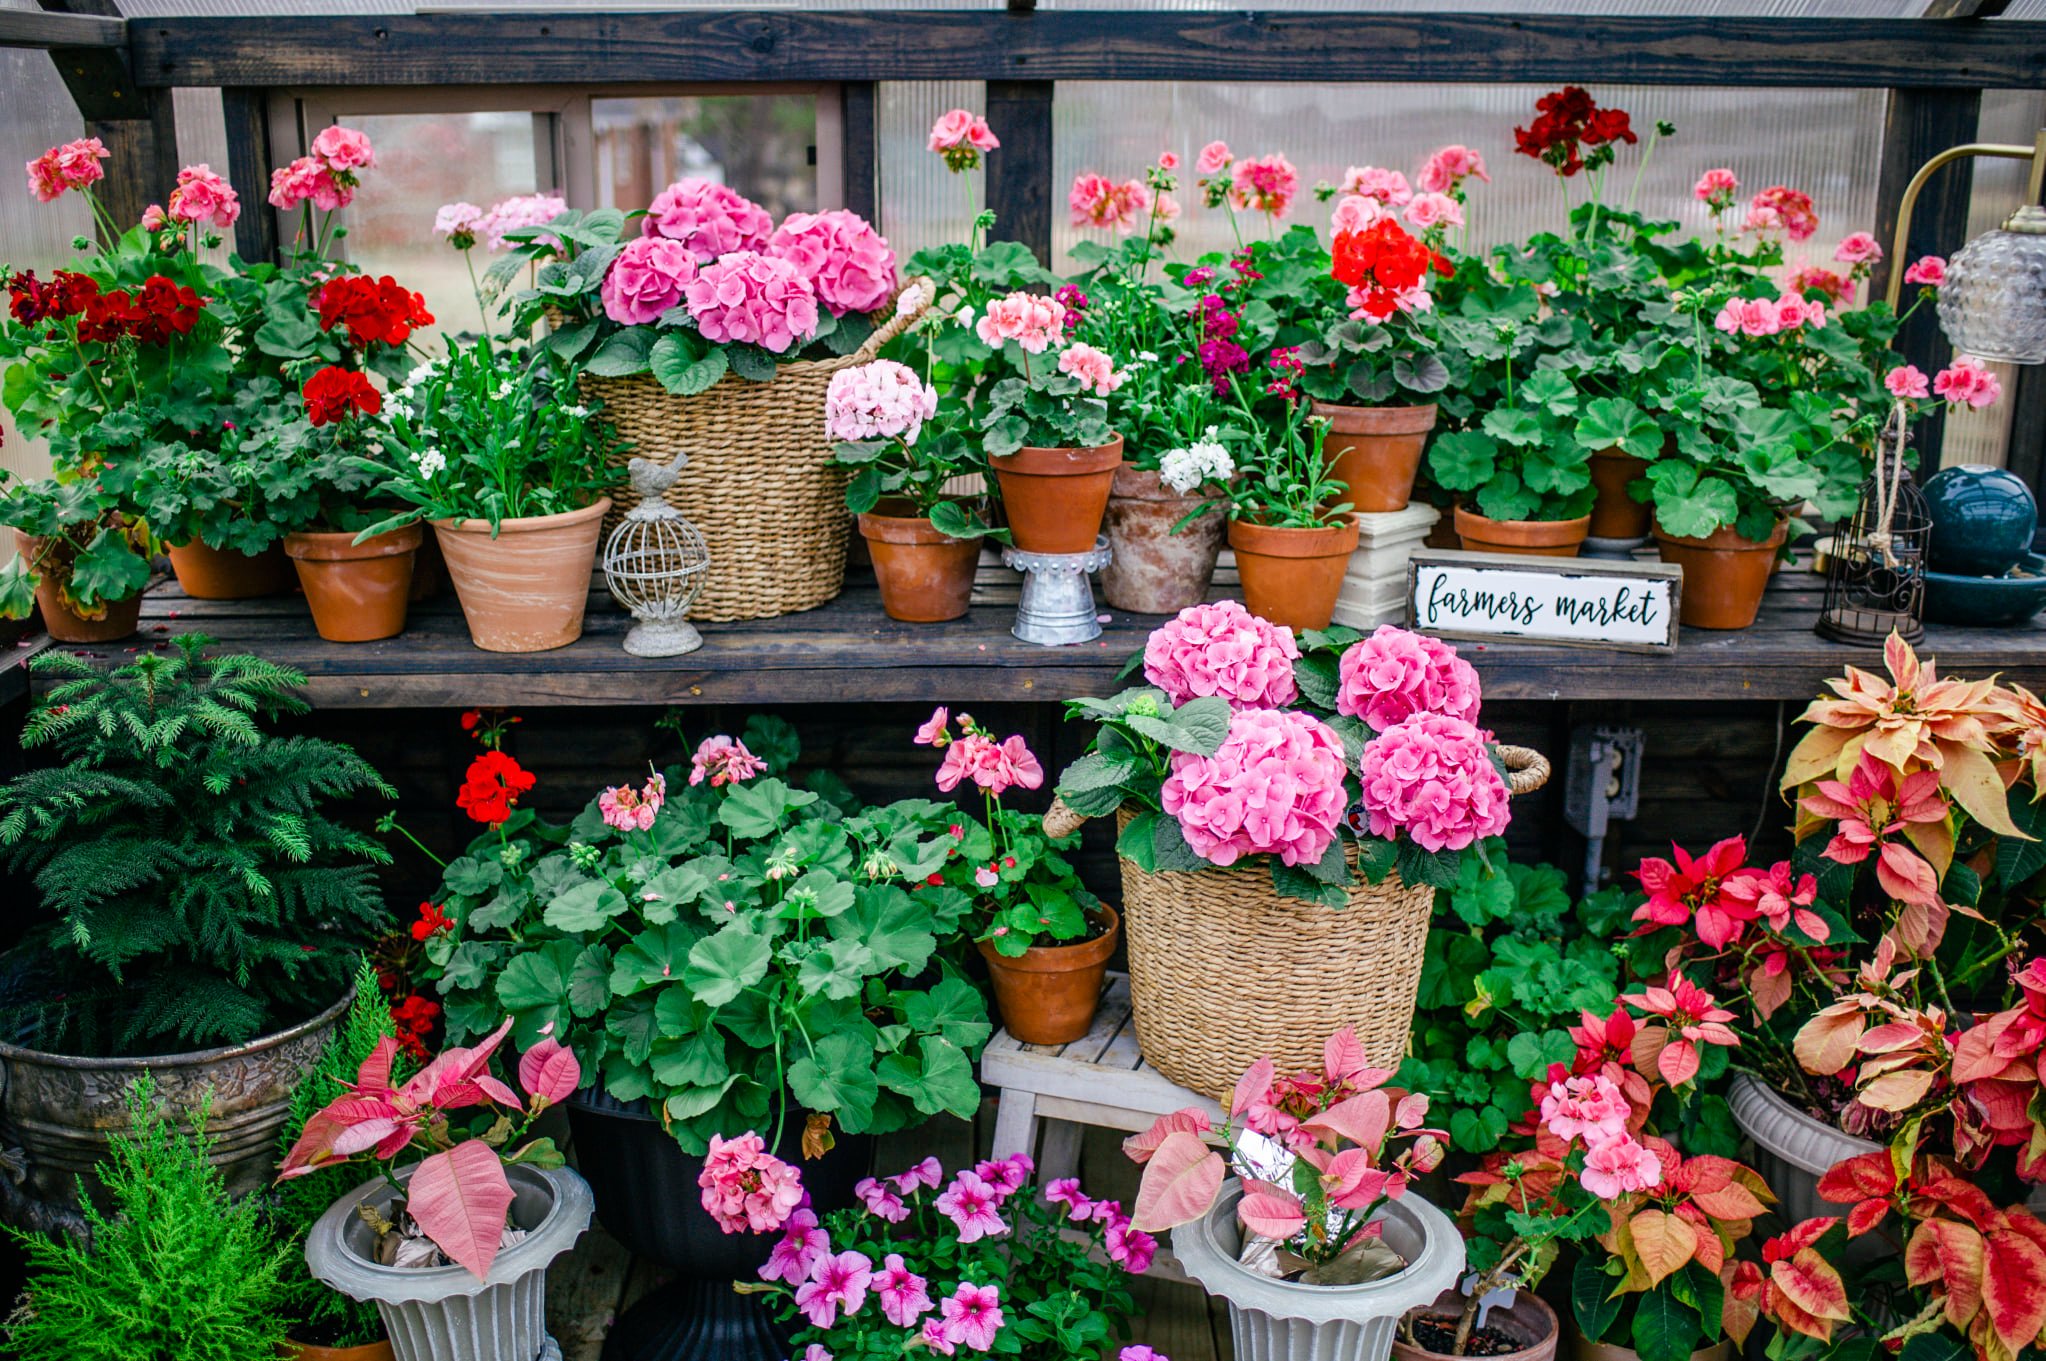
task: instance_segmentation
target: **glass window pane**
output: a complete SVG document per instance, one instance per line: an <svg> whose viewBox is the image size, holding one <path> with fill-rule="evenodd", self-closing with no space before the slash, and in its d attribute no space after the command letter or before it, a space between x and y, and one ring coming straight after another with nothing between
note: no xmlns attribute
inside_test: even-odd
<svg viewBox="0 0 2046 1361"><path fill-rule="evenodd" d="M817 102L811 94L715 96L683 95L593 99L591 106L594 140L596 197L599 204L631 210L646 208L655 194L676 180L693 177L724 183L763 206L777 220L791 212L817 209Z"/></svg>
<svg viewBox="0 0 2046 1361"><path fill-rule="evenodd" d="M949 172L940 157L927 149L931 127L943 113L956 108L985 112L985 85L977 81L891 82L881 84L878 102L879 227L903 261L921 249L965 239L975 210L986 202L984 166L958 175Z"/></svg>

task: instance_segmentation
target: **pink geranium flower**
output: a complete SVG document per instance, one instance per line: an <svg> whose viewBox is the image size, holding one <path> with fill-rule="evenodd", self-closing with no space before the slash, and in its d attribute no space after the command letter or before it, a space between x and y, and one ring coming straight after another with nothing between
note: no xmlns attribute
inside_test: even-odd
<svg viewBox="0 0 2046 1361"><path fill-rule="evenodd" d="M1872 234L1865 231L1857 231L1846 236L1838 245L1833 256L1835 261L1853 266L1871 265L1881 260L1883 256L1882 249Z"/></svg>
<svg viewBox="0 0 2046 1361"><path fill-rule="evenodd" d="M224 177L214 172L205 163L182 168L166 205L167 216L173 220L196 224L206 224L223 231L232 227L242 213L238 196Z"/></svg>
<svg viewBox="0 0 2046 1361"><path fill-rule="evenodd" d="M1921 370L1911 364L1904 364L1890 371L1884 378L1885 387L1893 396L1912 399L1923 399L1929 396L1929 380Z"/></svg>
<svg viewBox="0 0 2046 1361"><path fill-rule="evenodd" d="M813 1266L809 1278L796 1289L795 1302L814 1327L829 1330L836 1322L841 1307L848 1316L858 1312L865 1302L873 1276L871 1259L861 1252L848 1251L820 1256Z"/></svg>
<svg viewBox="0 0 2046 1361"><path fill-rule="evenodd" d="M1364 812L1372 835L1390 839L1401 833L1426 850L1461 850L1479 840L1502 834L1510 818L1507 788L1490 756L1485 734L1465 719L1439 714L1418 714L1386 730L1366 748L1360 763Z"/></svg>
<svg viewBox="0 0 2046 1361"><path fill-rule="evenodd" d="M1229 147L1225 142L1217 140L1206 144L1198 154L1195 165L1197 174L1203 176L1213 176L1231 165L1233 157Z"/></svg>
<svg viewBox="0 0 2046 1361"><path fill-rule="evenodd" d="M1177 706L1197 697L1221 696L1234 708L1281 709L1293 703L1298 694L1293 664L1301 655L1291 630L1257 617L1237 601L1226 600L1188 607L1149 635L1144 652L1144 675Z"/></svg>
<svg viewBox="0 0 2046 1361"><path fill-rule="evenodd" d="M1540 1104L1540 1120L1553 1134L1567 1142L1582 1138L1588 1146L1624 1135L1633 1112L1616 1084L1601 1074L1566 1078L1551 1083Z"/></svg>
<svg viewBox="0 0 2046 1361"><path fill-rule="evenodd" d="M958 1241L962 1244L972 1243L984 1237L1008 1232L1008 1226L999 1213L1001 1195L974 1172L962 1170L934 1203L938 1211L952 1220L958 1230Z"/></svg>
<svg viewBox="0 0 2046 1361"><path fill-rule="evenodd" d="M1057 366L1059 372L1079 380L1084 391L1103 397L1111 395L1123 385L1126 375L1116 370L1110 356L1093 346L1081 341L1067 347L1060 355Z"/></svg>
<svg viewBox="0 0 2046 1361"><path fill-rule="evenodd" d="M1167 150L1160 153L1156 163L1159 169L1169 172L1178 170L1181 163L1180 157L1176 151Z"/></svg>
<svg viewBox="0 0 2046 1361"><path fill-rule="evenodd" d="M636 790L628 785L606 788L598 797L600 813L605 824L621 831L644 831L651 828L665 801L665 776L653 771L643 786Z"/></svg>
<svg viewBox="0 0 2046 1361"><path fill-rule="evenodd" d="M766 247L774 225L767 211L728 186L701 178L686 178L666 186L653 200L640 224L643 235L657 235L680 242L693 253L701 265L735 252L759 252Z"/></svg>
<svg viewBox="0 0 2046 1361"><path fill-rule="evenodd" d="M726 1233L767 1233L783 1226L800 1202L803 1194L797 1170L768 1152L759 1134L750 1131L731 1140L713 1134L703 1169L698 1178L703 1206Z"/></svg>
<svg viewBox="0 0 2046 1361"><path fill-rule="evenodd" d="M1693 186L1693 197L1709 205L1715 214L1731 206L1740 183L1732 170L1725 168L1714 168L1706 171Z"/></svg>
<svg viewBox="0 0 2046 1361"><path fill-rule="evenodd" d="M478 205L464 201L442 205L436 212L433 231L447 239L454 248L465 251L474 248L479 234L478 228L485 211Z"/></svg>
<svg viewBox="0 0 2046 1361"><path fill-rule="evenodd" d="M891 360L877 360L834 373L825 400L825 430L828 440L856 442L899 438L906 446L915 444L925 421L935 416L938 400L937 390L924 384L910 367Z"/></svg>
<svg viewBox="0 0 2046 1361"><path fill-rule="evenodd" d="M1446 642L1387 624L1345 650L1338 663L1337 713L1363 719L1374 731L1383 732L1418 713L1442 714L1475 723L1481 709L1481 687L1476 671Z"/></svg>
<svg viewBox="0 0 2046 1361"><path fill-rule="evenodd" d="M1809 195L1781 185L1767 187L1752 198L1744 229L1752 232L1765 233L1782 230L1791 242L1803 242L1816 233L1819 221Z"/></svg>
<svg viewBox="0 0 2046 1361"><path fill-rule="evenodd" d="M1034 790L1044 782L1042 767L1019 733L998 743L982 732L969 731L945 746L946 755L935 778L939 789L949 792L967 779L997 797L1015 785Z"/></svg>
<svg viewBox="0 0 2046 1361"><path fill-rule="evenodd" d="M1905 283L1935 288L1943 286L1946 280L1947 261L1942 257L1929 255L1920 258L1907 268L1903 277Z"/></svg>
<svg viewBox="0 0 2046 1361"><path fill-rule="evenodd" d="M1403 214L1408 224L1424 232L1437 227L1463 227L1465 223L1462 205L1449 195L1438 193L1421 193L1412 197L1403 210Z"/></svg>
<svg viewBox="0 0 2046 1361"><path fill-rule="evenodd" d="M689 783L693 786L703 784L707 778L712 787L744 781L765 772L768 768L765 761L753 755L743 742L722 733L703 739L692 758L692 772Z"/></svg>
<svg viewBox="0 0 2046 1361"><path fill-rule="evenodd" d="M1000 1305L999 1287L995 1285L978 1286L970 1282L963 1282L953 1294L941 1303L943 1334L948 1341L982 1353L992 1350L997 1336L1005 1321Z"/></svg>
<svg viewBox="0 0 2046 1361"><path fill-rule="evenodd" d="M901 1254L891 1253L884 1258L883 1270L874 1277L872 1285L880 1300L884 1316L897 1327L909 1328L915 1326L918 1319L933 1309L926 1278L909 1270Z"/></svg>
<svg viewBox="0 0 2046 1361"><path fill-rule="evenodd" d="M1951 365L1936 375L1932 382L1932 390L1952 405L1979 409L1991 405L2001 398L2002 392L2000 380L1977 359L1963 355L1955 358Z"/></svg>
<svg viewBox="0 0 2046 1361"><path fill-rule="evenodd" d="M550 193L511 196L492 206L478 224L479 234L485 239L488 249L495 251L503 250L514 244L507 234L511 232L545 225L566 210L565 200L559 195ZM535 240L554 240L544 234Z"/></svg>
<svg viewBox="0 0 2046 1361"><path fill-rule="evenodd" d="M817 334L819 316L816 295L809 282L791 261L749 250L740 250L719 256L685 286L685 304L706 340L755 344L780 355Z"/></svg>
<svg viewBox="0 0 2046 1361"><path fill-rule="evenodd" d="M1590 1150L1580 1180L1585 1190L1602 1200L1613 1200L1623 1195L1643 1191L1660 1184L1662 1175L1661 1162L1655 1153L1630 1137L1624 1135L1595 1145Z"/></svg>
<svg viewBox="0 0 2046 1361"><path fill-rule="evenodd" d="M792 262L810 283L817 297L834 316L876 311L891 297L897 284L896 256L886 240L860 216L846 210L792 214L771 234L766 252Z"/></svg>
<svg viewBox="0 0 2046 1361"><path fill-rule="evenodd" d="M1454 194L1466 177L1490 183L1482 155L1470 148L1457 143L1440 148L1426 162L1419 176L1418 186L1424 193Z"/></svg>
<svg viewBox="0 0 2046 1361"><path fill-rule="evenodd" d="M1343 816L1345 761L1341 740L1322 722L1300 712L1245 709L1234 713L1226 739L1211 757L1175 751L1160 794L1163 810L1177 820L1192 850L1216 865L1229 866L1245 855L1275 853L1288 867L1321 862L1335 838Z"/></svg>
<svg viewBox="0 0 2046 1361"><path fill-rule="evenodd" d="M1788 283L1788 292L1801 296L1813 291L1821 292L1829 304L1836 306L1853 299L1856 289L1853 281L1823 267L1806 265L1793 272Z"/></svg>
<svg viewBox="0 0 2046 1361"><path fill-rule="evenodd" d="M1049 297L1016 290L1002 299L993 300L976 323L976 333L983 342L996 349L1013 340L1028 354L1041 354L1063 339L1065 308Z"/></svg>
<svg viewBox="0 0 2046 1361"><path fill-rule="evenodd" d="M1780 325L1776 300L1757 298L1734 298L1727 302L1715 319L1714 324L1717 329L1729 335L1759 337L1776 334Z"/></svg>
<svg viewBox="0 0 2046 1361"><path fill-rule="evenodd" d="M1256 211L1276 221L1288 217L1298 186L1298 171L1282 153L1273 153L1266 156L1247 159L1237 165L1230 192L1231 200L1239 210Z"/></svg>
<svg viewBox="0 0 2046 1361"><path fill-rule="evenodd" d="M1332 233L1362 232L1389 214L1389 210L1377 199L1351 194L1340 198L1331 216Z"/></svg>
<svg viewBox="0 0 2046 1361"><path fill-rule="evenodd" d="M783 1281L794 1287L807 1279L817 1261L830 1253L830 1242L814 1211L807 1207L800 1207L793 1211L783 1227L782 1236L771 1249L767 1261L757 1272L766 1281Z"/></svg>
<svg viewBox="0 0 2046 1361"><path fill-rule="evenodd" d="M99 138L81 138L51 148L27 164L27 179L32 194L41 202L51 202L70 190L84 190L103 179L105 172L100 162L111 155Z"/></svg>
<svg viewBox="0 0 2046 1361"><path fill-rule="evenodd" d="M914 744L943 747L952 740L949 731L949 710L940 705L916 732L913 738Z"/></svg>
<svg viewBox="0 0 2046 1361"><path fill-rule="evenodd" d="M267 202L281 210L290 211L308 202L323 212L333 212L353 201L353 188L340 182L329 167L316 157L303 156L273 171ZM484 219L479 219L477 225L479 232L483 229Z"/></svg>
<svg viewBox="0 0 2046 1361"><path fill-rule="evenodd" d="M1399 171L1373 166L1352 166L1347 168L1339 187L1339 193L1370 198L1394 207L1408 205L1414 197L1414 192L1405 175Z"/></svg>
<svg viewBox="0 0 2046 1361"><path fill-rule="evenodd" d="M657 236L645 236L629 240L620 250L605 275L599 292L605 315L625 326L649 324L683 302L686 287L698 274L697 260L684 244Z"/></svg>
<svg viewBox="0 0 2046 1361"><path fill-rule="evenodd" d="M348 171L374 167L375 155L370 139L361 131L338 125L331 125L321 130L310 146L310 153L324 162L334 171Z"/></svg>

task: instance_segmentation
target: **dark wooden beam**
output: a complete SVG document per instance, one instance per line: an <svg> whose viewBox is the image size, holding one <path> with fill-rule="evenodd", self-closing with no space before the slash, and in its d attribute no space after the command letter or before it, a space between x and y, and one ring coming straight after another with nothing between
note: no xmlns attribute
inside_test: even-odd
<svg viewBox="0 0 2046 1361"><path fill-rule="evenodd" d="M174 184L179 162L171 91L161 87L143 88L135 81L130 53L119 47L95 45L51 49L52 63L85 120L87 134L99 138L111 154L97 195L111 218L121 229L133 225L150 203L163 204ZM121 21L114 0L38 0L47 17L91 20L95 25Z"/></svg>
<svg viewBox="0 0 2046 1361"><path fill-rule="evenodd" d="M125 47L127 42L126 23L121 18L84 14L55 13L37 10L0 9L0 47L51 49L110 48Z"/></svg>
<svg viewBox="0 0 2046 1361"><path fill-rule="evenodd" d="M996 216L991 239L1020 242L1029 247L1042 263L1051 262L1051 184L1053 176L1053 81L989 81L986 87L986 116L1002 144L987 156L987 203Z"/></svg>
<svg viewBox="0 0 2046 1361"><path fill-rule="evenodd" d="M1201 80L1324 82L1336 71L1384 82L1584 81L1708 86L2037 88L2046 65L2046 23L1746 18L1722 15L1636 16L1116 11L1058 10L1012 14L1005 10L544 12L169 17L133 20L129 26L138 79L152 85L223 86L982 79Z"/></svg>
<svg viewBox="0 0 2046 1361"><path fill-rule="evenodd" d="M1888 101L1878 170L1876 236L1886 247L1894 240L1903 189L1918 169L1937 153L1976 138L1981 100L1979 90L1891 90ZM1946 165L1928 181L1916 204L1906 251L1900 258L1882 260L1870 284L1872 295L1882 296L1891 270L1904 270L1910 262L1926 254L1951 255L1965 242L1972 187L1973 160L1964 158ZM1952 353L1931 306L1921 308L1902 327L1892 347L1928 375L1945 365ZM1943 434L1944 417L1937 409L1913 431L1921 469L1937 469Z"/></svg>
<svg viewBox="0 0 2046 1361"><path fill-rule="evenodd" d="M278 223L276 213L264 200L270 188L271 164L267 91L232 87L221 90L228 159L227 175L241 195L243 211L234 228L234 252L247 262L274 261L278 246Z"/></svg>
<svg viewBox="0 0 2046 1361"><path fill-rule="evenodd" d="M878 95L876 83L869 81L849 81L841 84L842 164L846 208L871 222L878 222Z"/></svg>

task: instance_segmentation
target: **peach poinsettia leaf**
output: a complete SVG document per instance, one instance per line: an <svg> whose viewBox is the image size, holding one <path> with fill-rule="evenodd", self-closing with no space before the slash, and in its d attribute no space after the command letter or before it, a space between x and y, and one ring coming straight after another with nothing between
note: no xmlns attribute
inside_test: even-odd
<svg viewBox="0 0 2046 1361"><path fill-rule="evenodd" d="M1373 1090L1345 1099L1303 1123L1302 1127L1318 1136L1332 1133L1367 1151L1376 1151L1383 1141L1391 1120L1391 1103L1384 1090Z"/></svg>
<svg viewBox="0 0 2046 1361"><path fill-rule="evenodd" d="M1202 1136L1212 1129L1211 1121L1206 1113L1196 1108L1184 1108L1159 1117L1147 1131L1127 1137L1122 1146L1126 1155L1134 1162L1141 1164L1147 1163L1167 1137L1177 1131Z"/></svg>
<svg viewBox="0 0 2046 1361"><path fill-rule="evenodd" d="M1729 1181L1727 1185L1707 1191L1693 1193L1690 1201L1713 1220L1750 1220L1764 1213L1768 1207L1753 1191L1737 1182Z"/></svg>
<svg viewBox="0 0 2046 1361"><path fill-rule="evenodd" d="M1721 1268L1722 1296L1722 1326L1737 1348L1743 1348L1761 1313L1761 1293L1754 1264L1728 1261Z"/></svg>
<svg viewBox="0 0 2046 1361"><path fill-rule="evenodd" d="M1989 755L1970 748L1947 747L1941 771L1941 784L1973 819L1998 835L2026 841L2036 839L2017 828L2008 811L2006 786Z"/></svg>
<svg viewBox="0 0 2046 1361"><path fill-rule="evenodd" d="M1852 734L1848 729L1822 725L1812 727L1792 750L1779 789L1787 791L1834 774L1839 765L1841 750ZM1813 721L1813 715L1808 709L1802 720ZM1816 708L1828 701L1816 701L1812 707Z"/></svg>
<svg viewBox="0 0 2046 1361"><path fill-rule="evenodd" d="M1634 1249L1648 1275L1651 1287L1658 1284L1691 1261L1698 1251L1698 1233L1695 1227L1678 1216L1653 1208L1641 1210L1632 1217L1630 1228Z"/></svg>
<svg viewBox="0 0 2046 1361"><path fill-rule="evenodd" d="M1238 1205L1238 1215L1243 1225L1253 1233L1266 1238L1281 1241L1287 1240L1304 1227L1306 1220L1300 1201L1295 1197L1271 1187L1260 1185L1248 1190Z"/></svg>
<svg viewBox="0 0 2046 1361"><path fill-rule="evenodd" d="M1881 843L1876 866L1877 879L1881 888L1894 899L1908 903L1931 904L1938 902L1938 881L1930 865L1903 842L1887 840Z"/></svg>
<svg viewBox="0 0 2046 1361"><path fill-rule="evenodd" d="M581 1067L573 1051L548 1035L521 1056L518 1070L520 1085L530 1097L545 1105L557 1104L572 1095L581 1084Z"/></svg>
<svg viewBox="0 0 2046 1361"><path fill-rule="evenodd" d="M1904 1262L1908 1283L1920 1287L1939 1282L1944 1292L1943 1312L1955 1327L1965 1329L1982 1305L1986 1258L1985 1243L1980 1233L1971 1226L1951 1220L1933 1219L1921 1221L1905 1248Z"/></svg>
<svg viewBox="0 0 2046 1361"><path fill-rule="evenodd" d="M406 1186L406 1207L419 1228L452 1260L480 1279L486 1278L499 1248L514 1195L496 1151L478 1140L467 1140L421 1161Z"/></svg>
<svg viewBox="0 0 2046 1361"><path fill-rule="evenodd" d="M1906 822L1902 834L1932 867L1938 877L1944 879L1951 865L1954 852L1954 839L1950 823L1944 819L1926 822Z"/></svg>
<svg viewBox="0 0 2046 1361"><path fill-rule="evenodd" d="M1793 1041L1793 1053L1806 1072L1819 1076L1830 1076L1838 1073L1854 1061L1857 1043L1867 1023L1859 1009L1837 1004L1817 1013L1797 1033Z"/></svg>
<svg viewBox="0 0 2046 1361"><path fill-rule="evenodd" d="M1860 1089L1856 1099L1872 1109L1895 1113L1911 1109L1928 1094L1935 1079L1935 1074L1925 1070L1905 1070L1884 1074Z"/></svg>
<svg viewBox="0 0 2046 1361"><path fill-rule="evenodd" d="M1352 1078L1366 1071L1370 1066L1364 1047L1353 1026L1347 1026L1333 1033L1324 1043L1324 1073L1332 1083Z"/></svg>
<svg viewBox="0 0 2046 1361"><path fill-rule="evenodd" d="M1235 1086L1232 1095L1229 1114L1233 1117L1241 1114L1255 1104L1262 1104L1269 1096L1276 1074L1274 1061L1268 1056L1259 1059L1244 1073Z"/></svg>
<svg viewBox="0 0 2046 1361"><path fill-rule="evenodd" d="M375 1046L359 1067L356 1086L365 1091L380 1091L388 1089L394 1062L399 1049L398 1042L394 1036L386 1035L380 1038Z"/></svg>
<svg viewBox="0 0 2046 1361"><path fill-rule="evenodd" d="M1145 1166L1136 1202L1133 1226L1151 1234L1192 1221L1210 1209L1221 1186L1226 1169L1223 1159L1196 1134L1176 1130L1165 1137Z"/></svg>
<svg viewBox="0 0 2046 1361"><path fill-rule="evenodd" d="M1841 1322L1851 1319L1845 1284L1837 1269L1814 1248L1807 1246L1799 1249L1789 1258L1775 1262L1771 1268L1771 1280L1789 1301L1814 1319Z"/></svg>
<svg viewBox="0 0 2046 1361"><path fill-rule="evenodd" d="M1998 1338L2013 1351L2030 1346L2046 1324L2046 1253L2036 1241L2019 1233L1991 1233L1984 1237L1983 1307Z"/></svg>

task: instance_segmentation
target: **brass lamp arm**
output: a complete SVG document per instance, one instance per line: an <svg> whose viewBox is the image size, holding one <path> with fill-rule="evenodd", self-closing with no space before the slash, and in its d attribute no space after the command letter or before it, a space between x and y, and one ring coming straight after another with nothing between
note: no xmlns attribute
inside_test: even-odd
<svg viewBox="0 0 2046 1361"><path fill-rule="evenodd" d="M1904 273L1907 266L1908 236L1916 201L1924 185L1936 170L1958 159L1980 156L2030 161L2032 167L2025 203L2039 203L2046 172L2046 129L2041 129L2034 146L1980 143L1965 144L1942 151L1927 161L1911 178L1902 195L1890 263L1886 300L1894 312L1900 300Z"/></svg>

